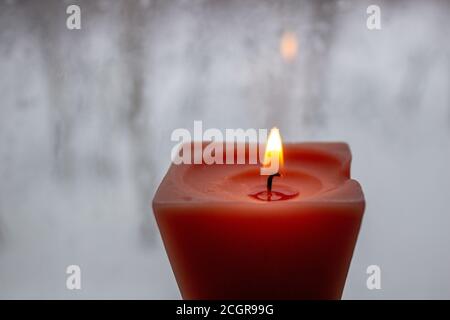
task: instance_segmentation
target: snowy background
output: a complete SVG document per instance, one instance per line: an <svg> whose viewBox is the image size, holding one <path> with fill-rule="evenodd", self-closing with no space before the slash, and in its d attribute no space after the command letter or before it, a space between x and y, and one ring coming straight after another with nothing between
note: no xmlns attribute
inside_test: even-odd
<svg viewBox="0 0 450 320"><path fill-rule="evenodd" d="M367 200L367 208L343 298L450 298L450 40L450 3L446 1L240 1L236 0L148 1L0 1L0 298L179 298L179 293L158 233L150 206L152 197L170 162L171 132L180 127L192 129L194 120L203 120L204 128L268 128L278 125L286 141L342 140L350 143L354 156L352 175L362 184ZM67 291L65 267L76 263L82 267L82 291ZM280 55L280 40L286 32L298 38L298 54L288 61ZM371 31L366 28L367 6L373 2L381 7L382 31ZM382 290L366 289L366 267L372 264L380 265L382 272ZM67 4L80 4L82 30L66 29Z"/></svg>

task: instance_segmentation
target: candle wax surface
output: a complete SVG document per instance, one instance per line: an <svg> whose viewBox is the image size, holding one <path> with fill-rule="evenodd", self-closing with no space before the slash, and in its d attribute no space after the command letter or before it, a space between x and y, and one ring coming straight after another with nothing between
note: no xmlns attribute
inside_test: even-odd
<svg viewBox="0 0 450 320"><path fill-rule="evenodd" d="M266 192L267 176L260 176L260 164L211 164L171 165L158 190L153 201L154 212L169 259L183 298L190 299L339 299L342 293L365 206L364 198L360 185L350 178L351 153L347 143L302 143L298 144L284 144L284 165L280 172L282 176L273 178L272 192L281 196L272 201L266 201L254 195ZM250 146L245 145L247 160Z"/></svg>

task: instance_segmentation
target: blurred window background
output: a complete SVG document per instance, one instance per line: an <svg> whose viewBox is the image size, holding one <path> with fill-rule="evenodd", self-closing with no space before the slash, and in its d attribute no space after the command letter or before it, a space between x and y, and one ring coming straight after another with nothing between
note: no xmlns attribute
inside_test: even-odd
<svg viewBox="0 0 450 320"><path fill-rule="evenodd" d="M152 197L170 163L171 131L181 127L192 130L194 120L202 120L205 128L270 128L277 125L286 141L347 141L354 155L352 175L362 184L367 199L367 208L343 298L450 298L450 210L448 204L450 192L450 48L450 1L376 1L381 9L382 30L370 31L366 26L368 1L181 0L177 1L46 1L0 0L0 298L180 298L179 293L157 230L151 208ZM67 291L65 268L72 263L82 268L82 291ZM66 29L66 7L72 3L81 7L81 30ZM366 268L374 263L382 269L382 290L368 290Z"/></svg>

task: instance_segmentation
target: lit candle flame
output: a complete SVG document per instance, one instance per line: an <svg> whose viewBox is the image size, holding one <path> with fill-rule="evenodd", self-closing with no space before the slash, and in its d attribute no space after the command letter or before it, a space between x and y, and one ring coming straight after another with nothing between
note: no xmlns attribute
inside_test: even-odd
<svg viewBox="0 0 450 320"><path fill-rule="evenodd" d="M271 129L266 146L264 157L263 165L261 169L261 175L270 175L278 173L280 168L283 163L283 152L281 136L278 128L275 127Z"/></svg>

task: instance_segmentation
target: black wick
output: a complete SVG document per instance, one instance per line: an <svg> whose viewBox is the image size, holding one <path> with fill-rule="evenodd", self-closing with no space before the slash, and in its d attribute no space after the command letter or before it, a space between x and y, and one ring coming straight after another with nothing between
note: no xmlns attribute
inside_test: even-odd
<svg viewBox="0 0 450 320"><path fill-rule="evenodd" d="M267 190L268 194L270 194L272 190L272 181L274 177L279 177L280 175L280 173L275 173L277 174L270 175L267 180Z"/></svg>

